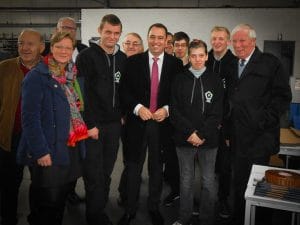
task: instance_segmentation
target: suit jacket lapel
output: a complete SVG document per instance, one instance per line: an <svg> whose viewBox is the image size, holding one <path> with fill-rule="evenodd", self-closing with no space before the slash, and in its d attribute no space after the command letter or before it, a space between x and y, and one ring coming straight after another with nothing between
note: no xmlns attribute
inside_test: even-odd
<svg viewBox="0 0 300 225"><path fill-rule="evenodd" d="M166 76L168 65L168 60L167 56L168 57L166 54L168 53L165 53L163 59L162 67L161 72L159 86L160 88L161 84L163 84L166 78Z"/></svg>
<svg viewBox="0 0 300 225"><path fill-rule="evenodd" d="M241 79L249 74L255 66L255 63L257 59L261 53L257 47L256 47L251 57L250 58L249 62L247 63L241 75L241 76L240 80Z"/></svg>
<svg viewBox="0 0 300 225"><path fill-rule="evenodd" d="M149 55L147 50L145 53L144 51L143 58L143 65L141 65L143 70L143 76L145 76L146 86L150 88L151 86L151 82L150 77L151 77L149 65Z"/></svg>

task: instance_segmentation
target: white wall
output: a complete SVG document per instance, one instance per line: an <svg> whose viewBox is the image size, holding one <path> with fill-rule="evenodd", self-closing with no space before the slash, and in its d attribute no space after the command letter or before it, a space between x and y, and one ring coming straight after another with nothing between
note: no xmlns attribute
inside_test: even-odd
<svg viewBox="0 0 300 225"><path fill-rule="evenodd" d="M216 25L226 26L231 30L234 26L240 23L248 23L256 29L257 33L257 45L263 51L263 40L276 40L279 33L282 33L283 40L291 40L296 41L294 72L295 77L300 77L300 44L299 46L300 36L299 24L300 18L300 9L249 9L235 8L233 9L82 9L82 22L81 29L82 41L87 44L90 37L98 37L97 29L103 16L110 13L116 14L121 19L123 26L123 33L120 40L122 40L124 34L131 32L136 32L141 35L145 44L148 28L152 23L160 22L167 26L168 30L173 33L179 31L184 31L189 34L190 38L201 38L209 44L209 37L211 28Z"/></svg>

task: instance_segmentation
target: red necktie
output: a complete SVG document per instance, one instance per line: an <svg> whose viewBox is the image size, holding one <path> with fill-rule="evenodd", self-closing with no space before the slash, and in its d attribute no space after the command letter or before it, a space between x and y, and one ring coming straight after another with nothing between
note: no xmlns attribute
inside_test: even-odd
<svg viewBox="0 0 300 225"><path fill-rule="evenodd" d="M158 87L159 83L158 74L158 63L157 65L158 58L153 58L152 72L151 77L151 88L150 105L150 110L153 114L157 109L157 101Z"/></svg>

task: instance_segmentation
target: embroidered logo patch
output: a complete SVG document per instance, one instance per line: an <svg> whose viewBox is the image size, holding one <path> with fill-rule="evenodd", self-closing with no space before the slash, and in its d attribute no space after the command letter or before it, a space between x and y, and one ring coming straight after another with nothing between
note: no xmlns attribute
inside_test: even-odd
<svg viewBox="0 0 300 225"><path fill-rule="evenodd" d="M114 81L115 83L119 83L120 82L121 74L119 70L118 73L117 71L114 75Z"/></svg>
<svg viewBox="0 0 300 225"><path fill-rule="evenodd" d="M205 93L206 102L208 103L211 103L211 101L213 97L213 93L211 91L208 91L206 92Z"/></svg>
<svg viewBox="0 0 300 225"><path fill-rule="evenodd" d="M225 90L226 88L226 81L224 77L222 80L223 82L223 86Z"/></svg>

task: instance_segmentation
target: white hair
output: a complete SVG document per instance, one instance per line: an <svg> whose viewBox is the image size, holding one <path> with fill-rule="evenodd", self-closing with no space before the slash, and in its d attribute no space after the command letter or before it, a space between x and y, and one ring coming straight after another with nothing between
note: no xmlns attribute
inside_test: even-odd
<svg viewBox="0 0 300 225"><path fill-rule="evenodd" d="M236 26L236 28L235 26L231 32L231 36L232 36L237 32L241 30L245 30L248 31L248 34L250 38L256 39L256 33L254 29L251 25L247 24L240 24Z"/></svg>
<svg viewBox="0 0 300 225"><path fill-rule="evenodd" d="M59 18L59 19L57 23L57 28L60 28L62 22L66 20L72 21L75 25L76 27L76 22L74 18L70 17L63 17Z"/></svg>

